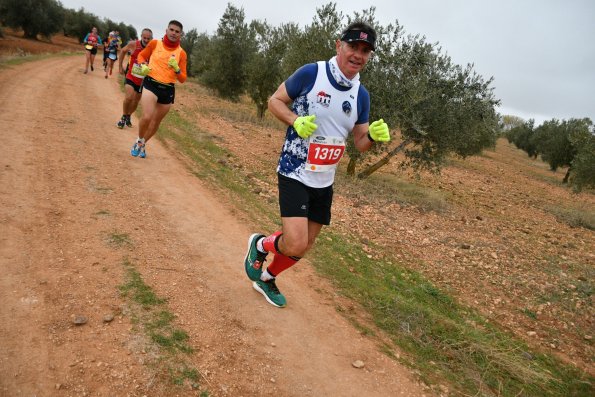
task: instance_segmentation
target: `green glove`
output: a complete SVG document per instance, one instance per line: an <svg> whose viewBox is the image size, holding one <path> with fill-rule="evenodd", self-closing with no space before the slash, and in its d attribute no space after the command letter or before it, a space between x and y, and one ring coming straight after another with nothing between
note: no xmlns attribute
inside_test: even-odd
<svg viewBox="0 0 595 397"><path fill-rule="evenodd" d="M146 76L151 72L151 68L146 64L142 64L139 69L141 70L135 73L142 76ZM133 73L134 71L134 66L133 68Z"/></svg>
<svg viewBox="0 0 595 397"><path fill-rule="evenodd" d="M178 73L180 69L177 61L174 55L168 60L168 66L172 68L177 73Z"/></svg>
<svg viewBox="0 0 595 397"><path fill-rule="evenodd" d="M318 127L314 122L316 115L310 115L308 116L300 116L294 121L293 126L299 136L304 139L307 139Z"/></svg>
<svg viewBox="0 0 595 397"><path fill-rule="evenodd" d="M143 76L142 73L142 66L138 64L134 63L136 64L133 64L131 71L132 74L136 76Z"/></svg>
<svg viewBox="0 0 595 397"><path fill-rule="evenodd" d="M369 129L369 135L374 141L383 142L390 142L390 135L389 131L388 126L382 118L370 124Z"/></svg>

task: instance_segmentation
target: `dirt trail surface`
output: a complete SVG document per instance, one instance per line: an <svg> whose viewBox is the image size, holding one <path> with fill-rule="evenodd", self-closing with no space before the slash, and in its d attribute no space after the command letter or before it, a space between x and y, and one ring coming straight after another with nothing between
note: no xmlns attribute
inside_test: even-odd
<svg viewBox="0 0 595 397"><path fill-rule="evenodd" d="M154 373L148 352L143 349L118 288L125 280L124 260L133 264L159 296L165 297L178 325L185 330L195 351L189 359L205 378L199 382L214 396L423 396L423 390L409 372L379 352L375 343L361 336L345 319L337 314L328 293L330 289L306 264L301 266L281 285L290 305L284 309L273 308L252 288L242 268L246 240L251 231L197 178L156 141L152 141L146 160L131 157L128 150L137 132L137 119L132 129L119 130L114 126L120 115L123 96L114 77L104 80L102 70L82 75L83 55L32 62L0 70L0 123L2 130L0 155L0 396L116 396L199 395L188 387L171 390ZM126 234L132 242L128 248L110 244L110 236ZM80 314L89 320L79 327L72 322ZM358 370L351 365L356 360L362 360L366 366ZM104 321L105 316L115 316L112 322Z"/></svg>

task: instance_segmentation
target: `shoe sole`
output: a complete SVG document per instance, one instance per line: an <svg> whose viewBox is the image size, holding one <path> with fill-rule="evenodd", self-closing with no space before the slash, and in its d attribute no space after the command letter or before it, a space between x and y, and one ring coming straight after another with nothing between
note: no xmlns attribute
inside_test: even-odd
<svg viewBox="0 0 595 397"><path fill-rule="evenodd" d="M251 235L248 240L248 244L245 257L244 260L244 265L246 273L249 279L253 281L256 281L260 279L260 277L255 280L250 277L246 268L246 263L248 259L252 242L253 239L258 236L261 236L261 234L257 233L255 233ZM262 273L262 268L261 271Z"/></svg>
<svg viewBox="0 0 595 397"><path fill-rule="evenodd" d="M262 290L256 282L253 282L253 288L264 296L267 302L274 306L279 308L283 308L287 306L285 305L279 305L271 300L265 292L266 291Z"/></svg>

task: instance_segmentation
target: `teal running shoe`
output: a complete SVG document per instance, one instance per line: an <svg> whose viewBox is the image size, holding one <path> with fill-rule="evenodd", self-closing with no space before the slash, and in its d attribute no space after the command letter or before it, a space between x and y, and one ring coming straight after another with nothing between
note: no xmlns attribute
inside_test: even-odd
<svg viewBox="0 0 595 397"><path fill-rule="evenodd" d="M255 281L260 280L261 275L263 270L262 268L266 259L267 254L259 252L256 247L256 242L261 238L266 237L261 234L255 233L250 236L248 242L248 246L247 251L245 257L245 270L250 280Z"/></svg>
<svg viewBox="0 0 595 397"><path fill-rule="evenodd" d="M270 280L265 282L265 281L260 280L253 282L253 288L257 291L261 293L270 304L277 307L282 308L286 306L286 299L276 286L275 279Z"/></svg>
<svg viewBox="0 0 595 397"><path fill-rule="evenodd" d="M133 147L131 149L131 155L135 157L139 156L140 152L140 148L145 145L143 145L139 142L135 142L133 145Z"/></svg>
<svg viewBox="0 0 595 397"><path fill-rule="evenodd" d="M146 156L145 146L144 144L140 146L139 151L139 157L141 158L145 158Z"/></svg>

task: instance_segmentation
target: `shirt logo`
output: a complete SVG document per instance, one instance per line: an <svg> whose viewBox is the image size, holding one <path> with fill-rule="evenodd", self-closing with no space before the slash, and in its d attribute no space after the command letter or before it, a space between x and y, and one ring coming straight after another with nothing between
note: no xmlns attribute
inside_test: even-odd
<svg viewBox="0 0 595 397"><path fill-rule="evenodd" d="M349 116L351 112L352 108L352 107L349 101L344 101L342 104L342 109L345 114Z"/></svg>
<svg viewBox="0 0 595 397"><path fill-rule="evenodd" d="M317 95L317 102L319 103L324 107L328 107L330 104L331 99L331 95L327 94L323 91L320 91Z"/></svg>

